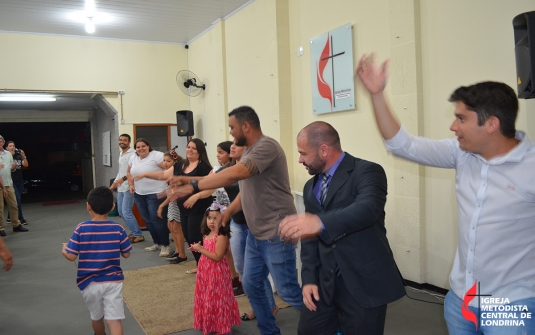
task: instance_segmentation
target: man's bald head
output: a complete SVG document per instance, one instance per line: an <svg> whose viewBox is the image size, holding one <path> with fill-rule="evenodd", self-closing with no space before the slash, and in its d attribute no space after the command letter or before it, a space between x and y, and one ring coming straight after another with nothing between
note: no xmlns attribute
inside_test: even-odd
<svg viewBox="0 0 535 335"><path fill-rule="evenodd" d="M336 152L342 152L341 146L340 139L338 132L328 123L321 121L317 121L308 125L301 130L298 135L298 139L302 136L306 136L306 141L308 146L315 150L316 150L323 144L325 144L331 148Z"/></svg>

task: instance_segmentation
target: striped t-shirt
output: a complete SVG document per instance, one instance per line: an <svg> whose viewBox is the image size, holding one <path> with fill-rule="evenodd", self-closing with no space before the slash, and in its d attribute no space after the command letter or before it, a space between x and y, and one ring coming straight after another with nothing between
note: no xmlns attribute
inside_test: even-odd
<svg viewBox="0 0 535 335"><path fill-rule="evenodd" d="M110 221L87 221L79 224L76 228L67 246L66 251L71 254L78 255L78 261L77 284L80 290L84 290L87 286L93 282L105 283L114 282L123 282L124 276L120 264L121 253L128 253L132 248L129 239L124 229L120 224Z"/></svg>

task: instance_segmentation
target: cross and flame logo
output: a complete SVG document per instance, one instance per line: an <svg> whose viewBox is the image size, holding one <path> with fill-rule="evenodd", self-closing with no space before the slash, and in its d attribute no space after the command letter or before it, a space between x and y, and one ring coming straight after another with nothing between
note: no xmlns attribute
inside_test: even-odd
<svg viewBox="0 0 535 335"><path fill-rule="evenodd" d="M478 329L478 322L476 314L470 310L468 306L471 301L477 296L477 279L474 284L466 293L461 305L462 316L468 321L469 321L475 324L476 330Z"/></svg>
<svg viewBox="0 0 535 335"><path fill-rule="evenodd" d="M330 33L328 36L325 46L317 63L316 70L317 84L318 88L318 92L320 96L329 100L332 111L333 102L332 89L330 85L326 81L324 77L324 71L329 61L330 57Z"/></svg>

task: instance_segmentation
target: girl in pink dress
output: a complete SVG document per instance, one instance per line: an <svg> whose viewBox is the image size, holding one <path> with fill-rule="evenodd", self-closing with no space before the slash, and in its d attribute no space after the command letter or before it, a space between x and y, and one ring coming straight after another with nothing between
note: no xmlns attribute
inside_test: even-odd
<svg viewBox="0 0 535 335"><path fill-rule="evenodd" d="M193 244L187 249L203 254L199 260L194 297L194 328L202 330L203 334L207 335L214 332L218 334L230 334L232 325L241 324L238 305L233 293L231 276L228 264L224 256L229 244L230 226L221 226L222 213L227 209L215 201L206 211L201 226L201 232L204 237L203 245L199 242Z"/></svg>

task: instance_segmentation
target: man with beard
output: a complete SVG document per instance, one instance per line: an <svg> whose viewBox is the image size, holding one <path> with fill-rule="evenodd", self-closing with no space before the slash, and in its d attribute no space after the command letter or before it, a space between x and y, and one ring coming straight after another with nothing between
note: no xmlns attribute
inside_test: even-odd
<svg viewBox="0 0 535 335"><path fill-rule="evenodd" d="M300 310L303 302L301 292L296 275L296 267L295 246L282 241L278 234L279 223L285 217L296 213L293 197L290 188L286 157L279 143L273 139L263 135L258 116L251 107L243 106L233 110L229 115L230 134L234 137L238 146L247 146L239 163L220 172L197 180L174 176L171 191L175 197L188 196L201 190L213 189L239 182L240 193L222 216L224 224L228 222L231 215L243 210L249 229L245 252L243 286L258 321L257 325L263 335L280 334L267 297L263 281L271 274L280 298ZM176 186L189 181L189 185Z"/></svg>
<svg viewBox="0 0 535 335"><path fill-rule="evenodd" d="M302 215L293 215L285 218L280 225L280 236L286 240L296 241L301 237L302 291L305 306L302 310L297 334L318 334L331 335L339 329L344 334L365 334L372 335L383 334L387 304L405 296L403 281L396 265L386 236L384 207L387 193L387 182L385 172L380 165L354 157L342 151L338 133L330 124L319 121L310 124L301 130L297 137L299 160L313 177L305 185L303 193L306 214Z"/></svg>
<svg viewBox="0 0 535 335"><path fill-rule="evenodd" d="M122 134L119 138L119 145L121 149L119 160L119 171L113 183L110 187L111 190L117 189L118 195L118 211L120 216L122 217L130 231L129 239L133 243L141 242L145 240L134 215L133 214L132 210L134 202L134 195L130 191L127 179L127 175L128 163L131 156L135 153L134 149L130 147L131 137L127 134Z"/></svg>
<svg viewBox="0 0 535 335"><path fill-rule="evenodd" d="M535 168L535 144L524 131L516 130L515 124L519 110L519 103L516 92L507 84L493 81L486 81L456 88L448 99L454 104L454 120L450 127L457 137L438 140L412 135L397 119L384 91L387 83L389 60L380 65L376 60L375 54L365 54L359 62L356 72L371 98L375 119L387 150L396 156L425 165L442 168L455 169L455 188L457 200L458 230L457 249L449 280L451 288L446 295L444 303L444 316L450 334L504 334L508 335L535 334L535 318L521 318L519 324L506 324L509 320L500 313L493 313L484 321L476 317L481 311L481 306L472 294L480 291L494 298L500 297L508 302L500 306L501 310L511 310L516 306L524 306L525 310L535 311Z"/></svg>

